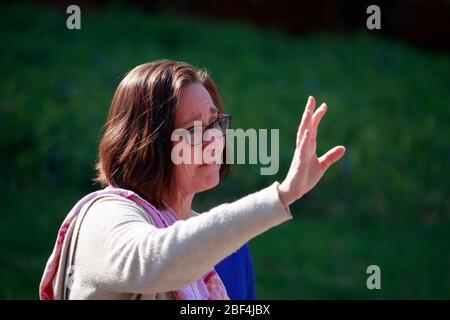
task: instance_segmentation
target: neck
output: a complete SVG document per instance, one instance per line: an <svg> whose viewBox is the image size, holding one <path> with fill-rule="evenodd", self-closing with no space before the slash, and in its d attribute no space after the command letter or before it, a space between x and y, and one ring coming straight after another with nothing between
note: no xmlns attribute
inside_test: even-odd
<svg viewBox="0 0 450 320"><path fill-rule="evenodd" d="M166 204L177 213L180 219L185 220L191 217L192 203L194 195L195 194L186 194L182 192L177 192L177 194L173 196L169 196L167 195L162 197L165 204Z"/></svg>

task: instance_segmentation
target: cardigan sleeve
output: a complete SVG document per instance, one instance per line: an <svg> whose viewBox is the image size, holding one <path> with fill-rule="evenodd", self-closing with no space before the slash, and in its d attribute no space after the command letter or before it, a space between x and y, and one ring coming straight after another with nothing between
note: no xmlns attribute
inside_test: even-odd
<svg viewBox="0 0 450 320"><path fill-rule="evenodd" d="M75 253L74 270L75 276L80 277L80 281L91 288L100 288L107 291L134 293L153 293L177 290L196 280L210 270L213 266L239 248L247 241L273 227L292 218L289 208L284 207L279 199L277 187L278 181L270 186L231 203L225 203L199 215L185 220L181 220L164 229L156 228L141 207L126 198L114 196L102 198L92 205L85 217L79 232L77 248Z"/></svg>

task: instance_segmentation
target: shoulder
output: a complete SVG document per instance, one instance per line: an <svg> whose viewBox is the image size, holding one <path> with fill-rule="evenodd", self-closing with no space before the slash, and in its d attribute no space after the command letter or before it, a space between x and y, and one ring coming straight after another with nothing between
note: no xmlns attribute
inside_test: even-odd
<svg viewBox="0 0 450 320"><path fill-rule="evenodd" d="M120 224L126 221L133 221L137 222L140 221L154 224L150 217L142 207L133 201L123 196L113 194L111 195L104 195L96 197L84 205L81 212L87 212L84 219L87 223L91 222L96 225L103 224Z"/></svg>

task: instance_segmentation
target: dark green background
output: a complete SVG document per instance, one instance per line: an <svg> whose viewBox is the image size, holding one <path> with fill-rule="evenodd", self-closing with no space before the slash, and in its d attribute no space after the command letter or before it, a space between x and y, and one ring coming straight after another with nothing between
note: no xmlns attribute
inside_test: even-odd
<svg viewBox="0 0 450 320"><path fill-rule="evenodd" d="M318 150L320 154L337 144L345 145L348 153L326 175L315 189L291 207L295 219L250 241L256 268L258 298L450 298L450 224L449 175L450 143L448 122L450 118L450 60L449 55L422 51L382 37L365 29L343 35L320 33L296 36L229 23L162 14L152 15L118 6L105 10L82 12L82 30L70 32L65 26L67 16L64 11L35 6L0 6L0 37L2 44L0 67L0 204L0 298L37 298L38 284L61 221L78 199L98 187L91 182L99 135L115 88L124 74L138 64L161 58L180 60L208 69L220 88L228 113L233 114L233 127L280 129L280 172L275 176L260 176L258 165L235 165L228 179L219 187L198 196L193 209L202 210L240 197L284 178L293 152L296 130L308 95L314 95L319 102L327 101L329 108L318 133ZM372 264L380 265L383 289L371 291L366 288L366 267Z"/></svg>

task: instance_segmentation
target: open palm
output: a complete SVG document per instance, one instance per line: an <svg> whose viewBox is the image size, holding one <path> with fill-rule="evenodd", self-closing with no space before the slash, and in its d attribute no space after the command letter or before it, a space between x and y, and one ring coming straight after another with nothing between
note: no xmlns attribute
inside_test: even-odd
<svg viewBox="0 0 450 320"><path fill-rule="evenodd" d="M315 105L315 98L309 97L302 119L297 132L296 147L289 171L285 179L279 186L279 190L280 198L284 205L288 206L310 190L315 186L329 167L343 156L346 149L342 146L337 146L333 148L320 157L316 156L316 146L317 128L322 118L327 110L327 106L324 102L314 113Z"/></svg>

